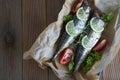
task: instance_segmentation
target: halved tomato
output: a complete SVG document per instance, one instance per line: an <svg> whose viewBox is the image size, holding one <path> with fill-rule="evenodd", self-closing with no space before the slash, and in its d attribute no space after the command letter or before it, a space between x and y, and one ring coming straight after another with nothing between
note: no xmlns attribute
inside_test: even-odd
<svg viewBox="0 0 120 80"><path fill-rule="evenodd" d="M96 51L99 52L103 50L106 46L107 44L107 40L103 38L101 38L98 42L93 48L92 51Z"/></svg>
<svg viewBox="0 0 120 80"><path fill-rule="evenodd" d="M71 12L74 13L76 12L81 5L83 1L84 0L76 0L72 7Z"/></svg>
<svg viewBox="0 0 120 80"><path fill-rule="evenodd" d="M73 54L73 50L69 48L65 48L61 53L59 59L59 63L62 64L68 64L69 63L71 59Z"/></svg>

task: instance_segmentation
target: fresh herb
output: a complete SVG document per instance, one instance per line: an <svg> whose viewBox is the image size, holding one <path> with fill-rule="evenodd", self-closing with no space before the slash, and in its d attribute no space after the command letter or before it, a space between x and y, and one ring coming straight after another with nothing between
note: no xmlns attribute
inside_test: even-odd
<svg viewBox="0 0 120 80"><path fill-rule="evenodd" d="M89 65L92 65L94 60L92 56L88 56L87 61L86 59L86 63Z"/></svg>
<svg viewBox="0 0 120 80"><path fill-rule="evenodd" d="M75 55L73 53L71 60L71 61L75 61L74 60Z"/></svg>
<svg viewBox="0 0 120 80"><path fill-rule="evenodd" d="M114 15L113 11L112 13L111 11L108 15L104 14L101 16L101 18L104 22L108 23L109 22L113 19Z"/></svg>
<svg viewBox="0 0 120 80"><path fill-rule="evenodd" d="M71 71L73 70L74 64L74 59L75 55L72 55L71 61L69 62L68 66L68 70Z"/></svg>
<svg viewBox="0 0 120 80"><path fill-rule="evenodd" d="M67 22L73 19L72 15L68 14L70 15L67 15L63 17L63 21Z"/></svg>
<svg viewBox="0 0 120 80"><path fill-rule="evenodd" d="M72 61L70 62L69 62L68 66L68 70L71 71L72 71L74 64L74 62Z"/></svg>
<svg viewBox="0 0 120 80"><path fill-rule="evenodd" d="M81 70L85 73L89 71L95 62L101 59L101 55L97 52L94 52L90 53L82 64L80 68L81 68Z"/></svg>
<svg viewBox="0 0 120 80"><path fill-rule="evenodd" d="M94 58L94 59L98 61L99 60L101 59L100 53L96 52L93 52L95 53L90 55Z"/></svg>

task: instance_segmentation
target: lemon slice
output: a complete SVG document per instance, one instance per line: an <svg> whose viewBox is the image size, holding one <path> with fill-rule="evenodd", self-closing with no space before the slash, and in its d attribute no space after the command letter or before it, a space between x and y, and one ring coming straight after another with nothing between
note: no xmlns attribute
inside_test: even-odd
<svg viewBox="0 0 120 80"><path fill-rule="evenodd" d="M79 20L86 21L87 19L86 14L85 16L85 12L83 8L84 7L82 7L78 9L76 13L76 15Z"/></svg>
<svg viewBox="0 0 120 80"><path fill-rule="evenodd" d="M82 40L82 45L85 49L90 50L91 50L93 45L91 43L90 45L89 38L88 39L87 35L83 37Z"/></svg>
<svg viewBox="0 0 120 80"><path fill-rule="evenodd" d="M90 25L93 31L97 32L98 33L102 32L104 29L104 22L101 20L95 17L90 20Z"/></svg>
<svg viewBox="0 0 120 80"><path fill-rule="evenodd" d="M73 20L69 21L66 25L66 32L71 36L75 36L76 34L74 24Z"/></svg>

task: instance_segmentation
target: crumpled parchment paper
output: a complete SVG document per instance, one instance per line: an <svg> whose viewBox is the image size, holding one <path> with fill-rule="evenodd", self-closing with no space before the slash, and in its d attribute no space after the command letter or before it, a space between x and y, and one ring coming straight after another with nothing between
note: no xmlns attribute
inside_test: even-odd
<svg viewBox="0 0 120 80"><path fill-rule="evenodd" d="M101 60L95 63L91 69L87 74L83 76L80 72L78 72L73 75L69 73L66 66L60 65L58 62L58 57L54 63L49 61L53 55L54 51L54 47L55 43L59 37L62 26L63 20L63 16L68 15L70 11L72 6L75 1L76 0L65 0L65 2L58 16L58 17L57 21L52 23L39 35L37 39L33 45L30 49L31 50L26 51L23 56L24 59L28 59L32 58L36 61L37 61L40 67L44 69L44 68L48 66L52 68L52 69L56 75L58 77L62 80L99 80L99 76L98 78L97 73L101 72L111 61L116 55L118 52L120 48L120 10L119 5L120 1L118 0L96 0L94 1L97 8L103 12L107 13L111 11L114 11L115 15L114 19L108 24L102 36L104 36L109 42L109 43L106 49L104 50L103 55Z"/></svg>

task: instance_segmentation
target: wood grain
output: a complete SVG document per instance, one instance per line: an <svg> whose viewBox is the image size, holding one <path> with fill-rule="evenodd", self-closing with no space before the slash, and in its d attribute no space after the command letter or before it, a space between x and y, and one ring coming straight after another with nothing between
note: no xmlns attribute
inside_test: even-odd
<svg viewBox="0 0 120 80"><path fill-rule="evenodd" d="M103 76L103 80L120 80L120 63L119 65L120 61L120 49L119 52L113 60L104 70L102 76Z"/></svg>
<svg viewBox="0 0 120 80"><path fill-rule="evenodd" d="M23 0L22 4L23 10L23 35L24 33L23 38L23 51L25 51L29 49L32 45L38 36L43 30L46 26L46 6L45 2L47 1L44 0ZM35 61L31 60L27 61L23 61L23 80L48 80L48 74L47 69L45 70L43 70L39 68L37 63Z"/></svg>
<svg viewBox="0 0 120 80"><path fill-rule="evenodd" d="M52 0L52 2L49 0L46 1L47 5L46 3L47 15L46 13L47 17L47 25L57 20L58 13L59 13L61 9L64 2L64 0L59 0L55 1L57 0ZM58 80L58 79L55 75L52 70L49 70L48 75L49 73L49 80Z"/></svg>
<svg viewBox="0 0 120 80"><path fill-rule="evenodd" d="M38 0L32 1L34 0L23 0L22 4L23 10L23 35L24 33L23 38L23 51L25 51L29 49L34 42L38 36L46 27L46 4L45 2L47 1Z"/></svg>
<svg viewBox="0 0 120 80"><path fill-rule="evenodd" d="M0 0L0 80L21 80L22 78L22 35L21 18L21 0Z"/></svg>

